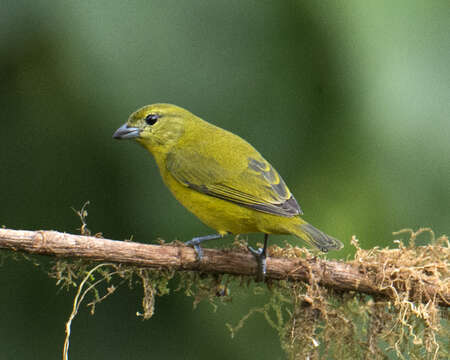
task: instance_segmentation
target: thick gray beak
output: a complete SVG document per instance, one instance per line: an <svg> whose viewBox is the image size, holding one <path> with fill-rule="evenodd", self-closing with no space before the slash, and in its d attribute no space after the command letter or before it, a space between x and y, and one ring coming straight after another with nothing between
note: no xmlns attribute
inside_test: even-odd
<svg viewBox="0 0 450 360"><path fill-rule="evenodd" d="M139 135L141 130L138 128L133 127L129 127L127 126L129 125L125 124L121 126L121 127L117 129L113 135L114 140L115 139L130 139L137 138Z"/></svg>

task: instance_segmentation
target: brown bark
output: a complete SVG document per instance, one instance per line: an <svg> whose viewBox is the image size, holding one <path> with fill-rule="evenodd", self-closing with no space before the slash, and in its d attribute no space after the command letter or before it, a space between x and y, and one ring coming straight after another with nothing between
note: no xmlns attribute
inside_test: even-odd
<svg viewBox="0 0 450 360"><path fill-rule="evenodd" d="M28 231L5 229L0 229L0 248L36 254L64 257L82 258L90 260L122 263L151 268L169 268L179 270L197 271L207 273L216 273L255 276L257 269L257 264L252 254L236 250L226 250L204 249L204 256L201 262L197 261L195 252L191 247L168 245L151 245L132 242L111 240L89 236L76 235L51 231ZM375 276L368 276L359 265L339 261L325 260L318 258L309 259L295 258L282 258L268 257L267 262L267 279L283 279L309 281L312 275L319 285L338 290L359 292L386 297L392 297L392 289L381 289L374 281ZM438 304L444 306L450 306L450 291L439 290L436 284L427 284L424 292L424 286L420 289L422 302L435 299Z"/></svg>

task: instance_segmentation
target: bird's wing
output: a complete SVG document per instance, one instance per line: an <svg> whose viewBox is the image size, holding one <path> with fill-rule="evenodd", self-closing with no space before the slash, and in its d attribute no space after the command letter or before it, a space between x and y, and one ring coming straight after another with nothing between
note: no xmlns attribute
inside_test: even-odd
<svg viewBox="0 0 450 360"><path fill-rule="evenodd" d="M216 159L211 156L207 156L194 151L178 151L169 153L166 159L166 167L170 174L182 184L198 192L229 201L248 208L267 213L286 217L290 217L302 214L300 207L281 177L269 163L257 153L251 155L256 155L257 159L248 156L243 163L242 158L238 158L234 166L225 166L223 159Z"/></svg>

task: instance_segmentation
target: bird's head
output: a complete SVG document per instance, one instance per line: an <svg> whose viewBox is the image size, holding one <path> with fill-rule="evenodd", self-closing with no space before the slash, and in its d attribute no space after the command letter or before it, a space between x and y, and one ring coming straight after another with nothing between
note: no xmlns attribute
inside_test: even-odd
<svg viewBox="0 0 450 360"><path fill-rule="evenodd" d="M169 104L154 104L142 107L131 114L128 120L124 125L117 129L113 136L116 139L133 139L140 143L151 151L155 150L160 147L169 147L176 143L185 132L186 124L196 118L193 114L186 110L177 106Z"/></svg>

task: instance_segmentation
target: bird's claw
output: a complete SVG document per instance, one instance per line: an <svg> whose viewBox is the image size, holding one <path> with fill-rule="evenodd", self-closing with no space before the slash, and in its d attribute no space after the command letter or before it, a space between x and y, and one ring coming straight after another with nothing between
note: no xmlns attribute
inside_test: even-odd
<svg viewBox="0 0 450 360"><path fill-rule="evenodd" d="M259 258L261 255L262 253L263 255L264 250L263 248L259 248L255 250L253 247L249 246L247 247L248 249L254 256ZM265 258L265 253L264 256Z"/></svg>
<svg viewBox="0 0 450 360"><path fill-rule="evenodd" d="M248 245L248 250L254 255L258 263L258 270L259 270L257 274L256 281L259 282L264 281L266 273L266 259L267 257L266 252L266 248L261 248L255 249L249 246Z"/></svg>
<svg viewBox="0 0 450 360"><path fill-rule="evenodd" d="M198 240L197 242L195 238L191 240L184 243L186 244L184 245L193 246L194 249L197 255L197 260L200 261L202 260L203 256L203 251L200 245L198 244L200 243Z"/></svg>
<svg viewBox="0 0 450 360"><path fill-rule="evenodd" d="M203 251L200 245L203 241L211 240L216 239L221 237L221 235L219 234L211 234L213 235L208 235L200 237L196 237L184 243L186 244L184 245L193 246L195 251L197 254L197 261L201 261L203 257Z"/></svg>

